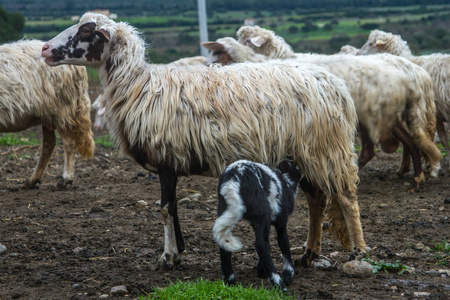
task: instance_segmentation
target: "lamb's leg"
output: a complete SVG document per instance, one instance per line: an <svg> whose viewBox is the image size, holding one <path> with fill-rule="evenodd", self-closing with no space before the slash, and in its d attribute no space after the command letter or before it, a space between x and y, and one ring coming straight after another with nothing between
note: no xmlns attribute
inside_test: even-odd
<svg viewBox="0 0 450 300"><path fill-rule="evenodd" d="M369 135L368 131L366 127L360 124L360 128L359 132L361 141L361 151L360 155L358 159L358 167L360 171L375 155L374 149L374 145L369 136Z"/></svg>
<svg viewBox="0 0 450 300"><path fill-rule="evenodd" d="M220 247L219 247L221 263L221 268L223 276L223 281L227 284L232 285L236 283L234 272L232 268L231 252L227 251Z"/></svg>
<svg viewBox="0 0 450 300"><path fill-rule="evenodd" d="M444 125L442 121L438 121L437 123L436 121L436 129L441 143L444 147L445 150L447 154L447 156L450 156L450 147L446 131Z"/></svg>
<svg viewBox="0 0 450 300"><path fill-rule="evenodd" d="M34 188L39 183L40 183L50 159L56 145L56 138L55 134L54 129L50 128L45 125L42 125L43 139L43 143L39 160L37 165L31 178L25 184L27 188Z"/></svg>
<svg viewBox="0 0 450 300"><path fill-rule="evenodd" d="M420 152L418 148L415 144L412 137L410 135L403 127L402 125L397 125L393 130L394 136L398 138L403 144L404 148L408 148L411 152L413 162L415 181L415 190L418 191L420 183L424 181L425 179L422 169Z"/></svg>
<svg viewBox="0 0 450 300"><path fill-rule="evenodd" d="M161 188L161 212L164 222L165 241L164 252L158 261L156 269L169 269L180 264L179 254L184 250L184 241L182 236L177 214L176 190L177 180L177 175L174 170L166 167L159 167L158 170Z"/></svg>
<svg viewBox="0 0 450 300"><path fill-rule="evenodd" d="M321 250L321 246L322 226L324 215L323 213L326 207L326 197L323 192L319 187L312 184L306 179L302 179L300 182L300 186L305 194L308 203L309 217L309 228L307 244L306 250L305 254L301 257L300 261L300 265L304 267L309 267L314 259L318 258L320 254Z"/></svg>
<svg viewBox="0 0 450 300"><path fill-rule="evenodd" d="M294 270L294 266L292 261L289 242L289 238L287 232L287 218L279 222L275 222L275 226L277 233L277 241L281 251L283 259L284 265L283 263L283 268L282 277L283 281L286 285L290 285L292 281L295 272Z"/></svg>
<svg viewBox="0 0 450 300"><path fill-rule="evenodd" d="M255 230L255 248L257 252L259 258L257 270L257 276L261 278L265 278L269 277L269 281L272 285L280 288L281 289L286 289L283 281L280 276L277 272L272 259L269 239L270 235L270 220L265 216L262 218L258 218L252 221L252 224Z"/></svg>
<svg viewBox="0 0 450 300"><path fill-rule="evenodd" d="M70 184L72 184L74 175L75 155L77 147L75 138L72 132L67 130L63 130L57 129L62 139L64 147L64 170L63 175L61 179L57 185L58 189L64 189Z"/></svg>

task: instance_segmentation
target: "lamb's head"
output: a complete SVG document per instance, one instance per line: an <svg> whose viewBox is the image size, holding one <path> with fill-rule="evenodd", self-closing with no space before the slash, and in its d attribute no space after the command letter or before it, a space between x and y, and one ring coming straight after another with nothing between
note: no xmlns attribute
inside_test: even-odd
<svg viewBox="0 0 450 300"><path fill-rule="evenodd" d="M407 42L402 40L401 36L379 30L373 30L370 34L367 41L360 49L357 53L357 55L364 55L382 53L389 53L400 56L406 56L411 55L411 52Z"/></svg>
<svg viewBox="0 0 450 300"><path fill-rule="evenodd" d="M46 43L42 49L42 55L45 59L46 63L51 66L63 64L69 64L82 65L96 67L102 64L107 55L108 47L106 47L115 34L115 22L102 14L86 13L80 19L79 23L67 29Z"/></svg>

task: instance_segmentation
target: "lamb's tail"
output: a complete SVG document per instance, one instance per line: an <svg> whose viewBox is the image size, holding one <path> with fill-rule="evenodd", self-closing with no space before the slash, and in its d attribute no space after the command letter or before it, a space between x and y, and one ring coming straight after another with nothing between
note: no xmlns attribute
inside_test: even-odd
<svg viewBox="0 0 450 300"><path fill-rule="evenodd" d="M219 194L219 208L221 205L225 206L225 210L223 212L216 220L213 229L213 237L216 243L222 248L227 251L232 252L240 250L242 248L242 244L239 239L232 234L232 230L237 223L241 220L246 209L244 208L240 198L236 198L234 194L231 198L233 199L225 198ZM226 186L222 190L223 193L226 188Z"/></svg>

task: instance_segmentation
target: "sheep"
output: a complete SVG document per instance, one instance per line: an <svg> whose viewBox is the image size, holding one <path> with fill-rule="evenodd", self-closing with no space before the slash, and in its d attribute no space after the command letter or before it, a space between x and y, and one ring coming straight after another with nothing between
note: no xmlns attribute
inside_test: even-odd
<svg viewBox="0 0 450 300"><path fill-rule="evenodd" d="M218 177L229 163L242 159L263 163L275 167L288 156L296 161L303 175L301 184L310 208L310 227L307 248L301 260L307 265L320 254L323 214L328 198L333 208L329 216L335 234L352 252L351 258L361 258L366 252L357 202L357 173L356 156L353 152L353 137L356 130L356 114L353 102L344 82L323 69L313 65L295 66L256 64L240 64L224 67L190 66L181 67L148 65L145 61L145 44L135 28L123 22L116 22L100 14L85 13L78 22L43 45L42 54L48 65L75 64L95 67L104 86L104 98L110 133L117 141L121 152L130 156L146 169L159 174L161 189L161 214L164 220L165 238L164 251L157 264L157 269L170 268L180 263L179 255L185 248L177 215L176 200L176 185L178 176L201 175Z"/></svg>
<svg viewBox="0 0 450 300"><path fill-rule="evenodd" d="M403 59L392 56L377 57L378 61L374 60L371 64L384 65L385 81L381 77L376 86L383 86L383 91L387 91L386 98L381 97L379 89L368 89L358 83L362 80L366 80L368 86L373 85L374 77L370 74L360 74L364 71L357 66L367 65L370 60L355 60L355 56L347 55L334 55L330 56L305 54L295 54L289 46L282 46L284 56L291 57L295 56L297 61L317 63L329 71L338 76L344 77L352 92L353 99L359 103L361 110L357 108L359 112L368 111L373 113L368 106L370 100L373 104L377 100L380 104L386 101L394 96L389 97L389 93L400 95L397 89L398 84L393 84L399 75L387 70L393 66L402 71L409 78L403 83L409 85L408 89L417 91L402 93L407 99L396 101L403 101L404 108L398 112L410 113L404 116L402 121L406 121L411 137L401 126L394 130L395 139L389 138L380 146L387 152L395 151L396 139L408 144L398 174L403 175L409 168L409 150L412 150L415 173L416 189L424 178L421 170L420 159L416 149L410 149L417 146L423 154L430 167L430 176L437 177L442 156L439 150L433 142L434 133L436 121L434 115L436 109L433 102L434 95L430 89L431 85L431 79L424 70ZM279 45L280 41L273 32L259 27L255 28L243 25L238 31L237 35L240 41L258 53L264 55L269 58L274 57L273 53L267 52ZM360 159L360 167L374 156L372 141L373 142L379 142L371 131L375 130L379 127L363 124L369 132L372 142L366 139L363 143L363 147ZM387 116L382 115L392 113L392 109L386 107L384 111L379 111L380 123L383 127L387 125L381 123L391 119ZM255 38L259 43L262 39L268 43L277 42L273 45L253 44ZM374 121L366 119L362 114L358 120L368 122ZM390 91L386 90L386 82L392 87ZM365 134L363 131L360 137L365 138ZM348 64L358 64L353 67L348 66ZM386 61L391 67L380 61ZM389 104L394 105L391 98ZM354 70L349 73L351 67ZM363 96L366 99L358 99ZM365 142L369 143L364 147ZM277 53L281 51L273 51Z"/></svg>
<svg viewBox="0 0 450 300"><path fill-rule="evenodd" d="M429 55L415 56L412 53L406 41L402 40L401 36L379 30L373 30L370 34L367 41L358 52L357 55L363 55L381 53L389 53L407 58L416 64L424 68L431 76L435 95L436 115L436 127L439 138L444 147L446 153L450 153L450 147L446 131L444 126L444 122L450 122L450 55L437 53Z"/></svg>
<svg viewBox="0 0 450 300"><path fill-rule="evenodd" d="M105 128L105 122L104 118L105 108L101 102L102 95L99 95L93 104L93 109L95 110L94 125L94 129L98 132L102 132ZM195 56L193 57L182 58L172 62L168 65L176 66L197 65L206 65L206 58L203 56Z"/></svg>
<svg viewBox="0 0 450 300"><path fill-rule="evenodd" d="M215 222L213 230L213 236L220 249L221 266L224 282L228 284L235 284L235 276L231 264L231 253L241 249L242 245L238 238L232 235L231 229L243 218L249 221L255 231L255 247L259 257L257 270L258 278L268 278L271 284L285 290L285 285L289 285L294 275L294 268L291 257L287 228L288 216L293 212L294 202L298 192L301 173L295 162L285 160L274 171L266 165L245 160L240 160L229 165L219 179L218 190L218 217ZM282 277L277 273L271 257L269 238L271 224L276 228L278 244L281 250L284 263Z"/></svg>
<svg viewBox="0 0 450 300"><path fill-rule="evenodd" d="M179 59L170 63L171 65L176 66L196 65L205 65L206 63L206 58L203 56L195 56L193 57L188 57Z"/></svg>
<svg viewBox="0 0 450 300"><path fill-rule="evenodd" d="M351 45L345 45L341 47L339 52L336 54L348 54L355 55L359 50L359 49Z"/></svg>
<svg viewBox="0 0 450 300"><path fill-rule="evenodd" d="M91 130L90 109L90 101L88 93L88 82L87 73L84 67L66 66L51 69L39 55L44 42L36 40L22 40L0 46L0 109L0 132L18 132L40 124L42 128L43 138L43 143L40 157L32 175L26 182L25 186L29 188L35 188L41 181L56 144L55 130L59 132L64 144L64 169L62 177L56 186L61 189L73 182L74 172L75 152L77 148L83 158L92 158L94 151L94 143Z"/></svg>

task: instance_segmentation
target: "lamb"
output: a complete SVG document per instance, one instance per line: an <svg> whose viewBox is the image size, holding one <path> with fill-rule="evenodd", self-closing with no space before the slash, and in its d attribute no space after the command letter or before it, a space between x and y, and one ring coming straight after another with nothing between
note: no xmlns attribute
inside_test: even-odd
<svg viewBox="0 0 450 300"><path fill-rule="evenodd" d="M43 132L43 145L38 163L32 175L26 182L26 187L31 188L36 187L41 181L56 144L55 130L59 132L64 144L64 170L61 180L57 183L57 188L64 188L73 181L74 171L75 153L77 148L83 158L92 158L94 151L94 143L91 130L90 109L90 101L88 93L88 82L87 73L85 67L65 66L54 68L50 68L39 55L44 42L36 40L22 40L0 46L0 108L0 132L18 132L40 124Z"/></svg>
<svg viewBox="0 0 450 300"><path fill-rule="evenodd" d="M258 278L269 278L269 282L274 286L285 289L285 285L289 285L294 275L294 267L292 261L287 230L288 216L293 212L294 202L298 192L301 173L296 164L288 160L281 162L277 169L273 170L266 165L244 160L240 160L229 165L219 179L218 192L218 215L213 230L213 236L220 248L221 266L224 281L228 284L235 284L235 277L231 263L231 253L240 249L242 245L238 238L232 235L231 229L243 218L249 221L255 231L255 247L259 257L257 269ZM282 253L284 264L281 278L277 272L271 257L269 240L271 223L276 228L278 244Z"/></svg>
<svg viewBox="0 0 450 300"><path fill-rule="evenodd" d="M429 55L417 56L413 55L406 41L402 40L401 36L379 30L373 30L369 36L367 41L356 54L361 55L384 53L389 53L407 58L416 64L424 68L431 76L435 95L436 115L436 127L439 138L444 147L446 153L450 153L450 146L448 140L447 134L444 127L444 122L450 122L450 55L437 53Z"/></svg>
<svg viewBox="0 0 450 300"><path fill-rule="evenodd" d="M317 63L332 73L345 79L349 86L356 104L360 122L363 126L361 137L365 138L365 130L369 131L370 140L362 141L363 147L360 159L360 167L364 166L365 162L369 161L374 155L372 142L376 143L381 142L382 149L388 152L395 151L398 138L406 145L406 151L398 174L403 175L409 168L409 150L412 150L415 172L416 190L420 182L424 179L420 164L420 157L415 146L421 151L430 166L430 176L436 177L440 168L440 161L442 157L439 150L433 142L434 133L436 121L434 116L435 108L433 101L433 93L430 89L431 85L431 79L424 70L403 59L392 56L382 56L371 62L367 60L359 60L350 55L334 55L330 56L322 55L300 54L293 52L289 45L284 45L283 50L286 56L291 57L295 55L297 61L312 63ZM237 34L239 39L254 51L267 57L275 57L267 51L275 47L261 44L262 39L266 43L273 43L277 45L281 42L273 32L262 28L256 28L244 26L239 29ZM409 133L401 126L397 126L393 133L396 139L386 136L385 142L378 140L373 131L379 128L376 124L366 124L362 122L373 122L373 107L366 107L378 102L380 108L384 106L383 102L388 103L390 107L378 111L379 125L386 126L398 117L392 114L392 105L404 105L395 110L404 115L399 119L400 123L406 121ZM379 71L384 73L384 79L378 74L378 82L370 73L361 74L366 71L359 67L368 64L381 66L386 66ZM403 84L407 84L409 90L416 90L411 93L406 91L400 93L397 88L398 84L391 84L405 75L407 76ZM387 69L398 68L404 75L395 74ZM367 88L371 86L383 86L384 95L379 94L381 89ZM372 116L362 115L363 112L370 112ZM256 39L260 44L251 43ZM365 81L365 85L360 84L361 80ZM393 97L398 97L395 104ZM380 59L388 63L381 63ZM347 64L354 64L353 68Z"/></svg>
<svg viewBox="0 0 450 300"><path fill-rule="evenodd" d="M42 47L42 55L48 65L75 64L95 67L104 86L105 106L111 135L117 139L120 149L146 169L159 174L161 189L161 214L164 220L165 238L164 252L158 261L157 268L171 268L180 262L179 255L185 248L177 215L176 198L176 185L178 176L201 175L218 177L229 163L242 159L263 163L275 167L288 156L295 160L304 176L301 183L310 208L310 227L307 249L302 259L306 265L320 253L323 214L328 198L334 208L329 215L334 232L345 246L351 249L353 258L360 258L366 251L357 202L356 185L358 181L356 156L353 152L353 138L356 128L356 114L353 102L344 82L321 68L312 65L290 67L278 65L254 64L240 64L224 67L190 66L182 67L149 65L145 61L145 44L135 28L123 22L115 22L100 14L85 13L77 24L65 30Z"/></svg>

